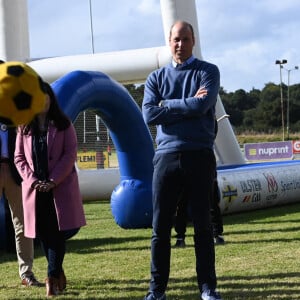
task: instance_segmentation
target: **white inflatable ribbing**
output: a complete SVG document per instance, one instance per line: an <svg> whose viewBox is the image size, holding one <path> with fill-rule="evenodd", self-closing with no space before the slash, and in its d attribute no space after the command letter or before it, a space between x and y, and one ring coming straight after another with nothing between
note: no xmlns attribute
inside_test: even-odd
<svg viewBox="0 0 300 300"><path fill-rule="evenodd" d="M149 73L155 69L164 65L170 61L171 55L168 47L163 46L161 47L147 48L141 49L120 51L101 53L48 58L29 62L28 64L33 68L44 78L49 82L52 82L65 75L75 70L88 71L99 71L108 75L117 81L123 83L137 83L144 82Z"/></svg>

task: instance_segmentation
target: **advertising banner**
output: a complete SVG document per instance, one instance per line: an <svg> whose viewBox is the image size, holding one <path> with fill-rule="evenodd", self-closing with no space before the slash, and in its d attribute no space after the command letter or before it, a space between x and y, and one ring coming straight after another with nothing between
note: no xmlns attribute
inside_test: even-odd
<svg viewBox="0 0 300 300"><path fill-rule="evenodd" d="M298 140L294 141L293 142L293 153L296 154L300 154L300 141Z"/></svg>
<svg viewBox="0 0 300 300"><path fill-rule="evenodd" d="M248 161L268 161L272 160L291 159L293 158L293 142L291 141L284 141L280 142L276 142L256 143L249 143L244 145L244 149L245 157Z"/></svg>

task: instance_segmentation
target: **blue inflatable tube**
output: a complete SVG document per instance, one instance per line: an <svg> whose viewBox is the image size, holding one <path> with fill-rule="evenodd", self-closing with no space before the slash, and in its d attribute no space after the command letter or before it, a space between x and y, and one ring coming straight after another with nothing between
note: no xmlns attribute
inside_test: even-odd
<svg viewBox="0 0 300 300"><path fill-rule="evenodd" d="M62 77L53 83L52 86L60 104L65 113L74 121L79 113L87 109L94 109L100 117L110 132L111 137L116 149L119 164L120 174L120 184L113 191L111 197L111 209L116 222L121 228L145 228L151 226L152 218L152 177L153 169L152 160L154 153L154 148L152 139L148 128L144 122L140 109L127 90L120 84L108 76L100 72L87 71L74 71Z"/></svg>

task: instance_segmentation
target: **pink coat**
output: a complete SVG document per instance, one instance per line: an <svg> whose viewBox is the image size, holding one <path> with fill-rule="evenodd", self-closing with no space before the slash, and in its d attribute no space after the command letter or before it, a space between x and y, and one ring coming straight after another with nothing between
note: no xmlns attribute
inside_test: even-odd
<svg viewBox="0 0 300 300"><path fill-rule="evenodd" d="M49 179L55 180L56 186L53 190L54 199L59 228L61 230L65 230L82 227L86 224L81 194L79 188L78 176L75 167L75 163L77 152L77 141L75 129L72 124L68 129L62 131L58 131L55 126L50 123L47 137L48 151L48 159ZM36 237L36 214L35 210L36 198L36 190L31 187L37 179L34 173L34 166L32 156L32 134L24 135L19 129L16 140L15 157L15 164L23 180L22 185L22 192L24 215L25 236L32 238Z"/></svg>

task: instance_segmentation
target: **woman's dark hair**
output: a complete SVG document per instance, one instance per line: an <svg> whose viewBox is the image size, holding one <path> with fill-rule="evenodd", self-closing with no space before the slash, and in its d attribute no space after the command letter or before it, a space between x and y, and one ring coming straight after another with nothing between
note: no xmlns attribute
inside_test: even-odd
<svg viewBox="0 0 300 300"><path fill-rule="evenodd" d="M59 105L56 97L52 88L49 83L44 82L43 85L45 92L49 96L50 100L50 104L49 109L47 113L47 117L48 121L52 122L59 131L67 129L70 125L71 121L67 115L63 112ZM36 127L37 121L37 117L35 117L32 122L31 122L27 125L24 128L24 133L26 134L28 133L30 129L35 129Z"/></svg>
<svg viewBox="0 0 300 300"><path fill-rule="evenodd" d="M59 105L55 94L52 88L49 84L45 82L44 84L46 93L49 95L50 99L50 105L49 110L47 114L48 120L53 121L58 130L63 130L69 127L71 122L69 118L67 116L62 110Z"/></svg>

